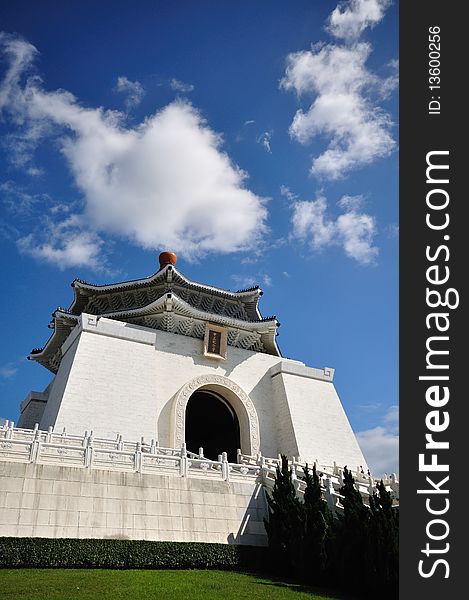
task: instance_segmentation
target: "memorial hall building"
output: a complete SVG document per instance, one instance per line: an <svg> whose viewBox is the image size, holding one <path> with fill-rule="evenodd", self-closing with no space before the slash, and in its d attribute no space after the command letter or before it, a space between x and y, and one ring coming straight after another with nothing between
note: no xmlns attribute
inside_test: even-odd
<svg viewBox="0 0 469 600"><path fill-rule="evenodd" d="M329 492L339 488L341 471L346 465L356 473L365 473L368 468L333 384L333 368L312 366L282 356L277 341L279 323L275 316L263 317L258 306L262 293L259 286L235 292L192 280L178 269L174 253L162 252L157 272L141 279L99 286L77 279L72 283L73 300L69 308L56 308L50 327L53 333L42 348L34 349L28 356L51 372L51 382L43 392L32 391L22 403L18 426L8 423L0 429L0 482L9 478L12 494L7 507L10 516L15 512L16 522L0 518L0 535L31 535L51 537L112 537L255 544L265 544L263 521L266 511L264 491L280 454L287 455L293 465L316 464L328 478Z"/></svg>

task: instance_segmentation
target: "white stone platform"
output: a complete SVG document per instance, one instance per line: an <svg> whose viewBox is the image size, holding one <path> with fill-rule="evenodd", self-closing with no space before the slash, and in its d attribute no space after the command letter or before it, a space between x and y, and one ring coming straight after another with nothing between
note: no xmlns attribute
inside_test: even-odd
<svg viewBox="0 0 469 600"><path fill-rule="evenodd" d="M0 536L140 539L174 541L189 541L265 545L267 540L262 518L266 515L266 502L260 476L260 467L256 465L228 464L225 455L214 461L180 450L117 440L94 439L89 434L81 437L36 430L18 429L9 426L0 428Z"/></svg>
<svg viewBox="0 0 469 600"><path fill-rule="evenodd" d="M224 454L216 462L186 451L185 446L180 449L159 447L155 442L126 442L119 436L114 440L94 438L91 433L79 436L36 429L15 428L11 422L0 427L0 536L35 537L102 538L211 542L257 545L266 545L267 541L263 520L267 513L266 490L272 490L278 459L238 454L238 463L228 463ZM315 464L321 478L323 496L333 512L341 512L339 487L343 484L343 469L334 464L330 466ZM295 488L300 497L304 492L304 464L292 457L291 464ZM365 497L374 491L375 483L372 477L353 471L358 491ZM386 486L398 499L399 485L396 476L385 479Z"/></svg>

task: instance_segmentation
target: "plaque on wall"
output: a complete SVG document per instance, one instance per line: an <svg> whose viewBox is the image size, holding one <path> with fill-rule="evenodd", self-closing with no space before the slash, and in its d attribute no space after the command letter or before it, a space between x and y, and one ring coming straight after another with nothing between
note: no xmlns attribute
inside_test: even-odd
<svg viewBox="0 0 469 600"><path fill-rule="evenodd" d="M226 359L227 339L227 331L225 328L210 324L207 324L206 327L204 341L204 355L211 358L220 359Z"/></svg>

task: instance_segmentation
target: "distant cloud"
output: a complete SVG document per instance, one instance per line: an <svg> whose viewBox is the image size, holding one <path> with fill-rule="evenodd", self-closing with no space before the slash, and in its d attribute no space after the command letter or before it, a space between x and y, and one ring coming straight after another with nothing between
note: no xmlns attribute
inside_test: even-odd
<svg viewBox="0 0 469 600"><path fill-rule="evenodd" d="M383 423L377 427L357 433L357 439L370 467L372 474L376 477L381 477L385 474L398 473L399 469L399 440L398 427L399 407L395 405L390 407L382 419Z"/></svg>
<svg viewBox="0 0 469 600"><path fill-rule="evenodd" d="M399 231L400 233L399 225L395 223L392 223L387 226L385 230L389 238L395 238L399 237Z"/></svg>
<svg viewBox="0 0 469 600"><path fill-rule="evenodd" d="M383 19L385 11L392 2L389 0L351 0L348 2L340 2L338 6L334 9L329 18L327 28L330 34L337 38L345 40L349 42L356 40L363 32L368 27L372 27L378 23Z"/></svg>
<svg viewBox="0 0 469 600"><path fill-rule="evenodd" d="M264 200L247 189L245 185L247 175L233 163L223 150L221 136L213 131L196 108L182 100L174 101L135 127L128 127L122 113L101 108L83 108L72 94L63 90L46 91L38 78L25 76L37 51L27 41L3 34L0 38L0 52L10 60L6 74L0 85L0 109L17 129L17 138L33 139L28 149L34 149L37 144L52 137L57 142L76 185L83 195L84 211L68 215L64 221L52 220L42 237L34 232L21 238L18 244L22 251L64 267L85 264L95 268L103 262L99 257L103 250L102 234L120 236L145 249L171 248L188 259L195 259L206 253L229 253L258 247L266 230L265 222L267 214Z"/></svg>
<svg viewBox="0 0 469 600"><path fill-rule="evenodd" d="M270 131L264 131L257 139L257 143L261 144L268 153L270 154L272 153L271 146L271 140L273 133Z"/></svg>
<svg viewBox="0 0 469 600"><path fill-rule="evenodd" d="M399 425L399 405L392 405L387 411L383 419L384 421L393 431L397 429Z"/></svg>
<svg viewBox="0 0 469 600"><path fill-rule="evenodd" d="M241 289L242 288L254 287L258 283L256 280L253 276L242 275L232 274L231 278L237 287Z"/></svg>
<svg viewBox="0 0 469 600"><path fill-rule="evenodd" d="M235 274L231 275L231 278L239 289L253 287L261 283L269 287L273 285L272 279L270 275L263 273L255 275L241 275Z"/></svg>
<svg viewBox="0 0 469 600"><path fill-rule="evenodd" d="M364 197L361 195L352 196L348 195L344 195L337 203L339 207L345 210L350 211L356 211L362 207L364 203Z"/></svg>
<svg viewBox="0 0 469 600"><path fill-rule="evenodd" d="M308 201L294 201L292 205L293 215L292 214L293 237L307 243L313 251L321 251L327 247L336 246L342 247L346 255L364 265L373 264L378 254L378 249L372 244L376 233L376 227L375 218L367 214L358 211L358 197L344 196L338 203L345 211L336 218L329 214L327 202L323 196L319 196L316 200Z"/></svg>
<svg viewBox="0 0 469 600"><path fill-rule="evenodd" d="M17 374L18 370L18 366L14 363L10 362L11 363L7 363L0 367L0 377L4 379L11 379Z"/></svg>
<svg viewBox="0 0 469 600"><path fill-rule="evenodd" d="M397 86L396 68L393 64L388 66L394 71L390 77L382 79L367 69L366 63L372 51L371 44L356 41L365 28L380 21L389 2L376 0L354 0L346 4L339 4L329 18L329 30L337 37L353 43L342 45L318 43L309 50L288 54L285 75L279 84L283 89L297 92L298 96L310 95L314 99L307 110L298 109L289 128L290 136L303 144L307 144L317 137L322 137L328 145L325 151L313 158L311 174L324 179L335 180L342 178L351 170L370 164L376 160L388 156L395 148L396 144L391 134L392 122L390 115L377 105L377 99L387 97Z"/></svg>
<svg viewBox="0 0 469 600"><path fill-rule="evenodd" d="M72 215L65 220L57 223L44 218L42 227L31 233L17 240L17 247L21 253L30 255L36 259L54 264L62 270L71 267L84 267L99 271L108 271L105 257L101 256L101 250L104 243L97 234L84 228L84 223L79 215Z"/></svg>
<svg viewBox="0 0 469 600"><path fill-rule="evenodd" d="M170 86L172 90L177 91L183 93L188 93L193 91L195 86L189 83L186 83L175 78L172 78L170 82Z"/></svg>
<svg viewBox="0 0 469 600"><path fill-rule="evenodd" d="M255 264L259 262L259 257L261 253L258 248L258 251L244 257L240 259L240 263L243 264Z"/></svg>
<svg viewBox="0 0 469 600"><path fill-rule="evenodd" d="M288 186L282 185L280 187L280 194L286 198L291 202L292 202L297 199L298 199L298 196L292 192Z"/></svg>
<svg viewBox="0 0 469 600"><path fill-rule="evenodd" d="M238 131L235 136L235 141L239 143L240 142L244 141L246 137L249 137L254 134L253 129L253 128L249 126L256 124L255 120L246 120L242 125ZM257 138L256 141L258 141Z"/></svg>
<svg viewBox="0 0 469 600"><path fill-rule="evenodd" d="M118 76L115 90L118 92L127 94L125 102L126 110L129 111L137 106L141 101L145 93L143 86L137 81L130 81L127 77L123 76Z"/></svg>
<svg viewBox="0 0 469 600"><path fill-rule="evenodd" d="M30 194L12 181L11 180L0 183L0 197L2 202L8 211L14 214L27 215L32 214L36 206L47 198L47 196L40 194Z"/></svg>

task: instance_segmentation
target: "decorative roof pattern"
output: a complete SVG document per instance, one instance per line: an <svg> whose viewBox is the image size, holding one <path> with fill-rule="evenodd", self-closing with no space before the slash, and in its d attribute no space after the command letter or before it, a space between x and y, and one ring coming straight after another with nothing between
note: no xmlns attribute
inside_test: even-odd
<svg viewBox="0 0 469 600"><path fill-rule="evenodd" d="M182 335L203 339L207 321L228 328L228 345L254 351L280 355L276 340L278 322L275 316L263 318L258 310L258 302L262 291L257 287L235 292L225 290L191 281L179 272L174 265L168 264L155 274L144 279L100 286L75 279L72 284L75 296L69 310L61 307L54 311L51 327L55 330L43 348L33 350L28 358L35 360L53 372L57 372L62 358L61 347L78 321L81 313L86 313Z"/></svg>
<svg viewBox="0 0 469 600"><path fill-rule="evenodd" d="M211 298L213 303L217 300L223 299L229 307L232 303L238 304L238 309L245 312L245 319L255 321L261 318L258 307L258 302L262 292L258 286L239 291L230 291L192 281L187 278L173 265L166 265L156 273L146 278L113 284L98 285L89 283L76 278L72 284L74 291L75 297L70 309L74 313L91 312L88 308L88 304L95 305L96 309L100 310L100 301L106 308L106 302L114 303L110 310L119 310L119 301L123 304L122 308L130 308L131 304L136 301L142 306L145 302L145 291L151 302L160 295L161 290L173 288L177 290L178 294L190 303L202 302L200 297Z"/></svg>

